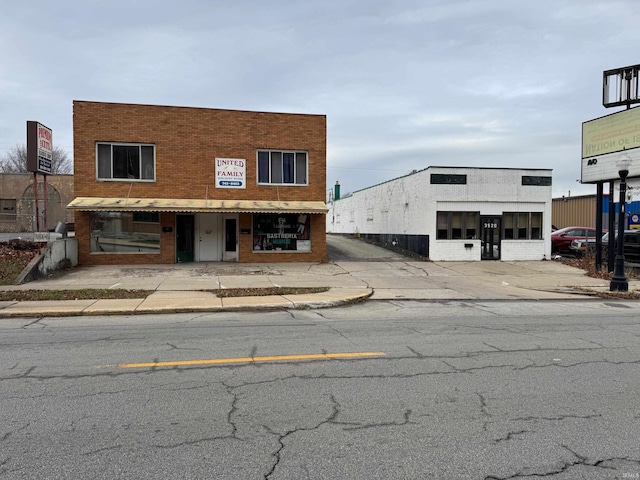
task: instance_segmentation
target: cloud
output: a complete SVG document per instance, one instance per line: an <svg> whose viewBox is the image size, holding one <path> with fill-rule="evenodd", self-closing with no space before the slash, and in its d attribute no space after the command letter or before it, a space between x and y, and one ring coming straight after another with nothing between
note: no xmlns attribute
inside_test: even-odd
<svg viewBox="0 0 640 480"><path fill-rule="evenodd" d="M0 41L6 46L0 78L0 156L25 137L25 120L39 120L54 129L54 141L72 151L72 99L325 114L328 122L328 189L339 179L345 191L360 189L430 165L499 166L554 168L554 191L596 191L593 186L575 185L580 173L580 129L584 121L611 113L601 106L602 70L638 63L632 45L636 45L640 4L632 0L568 0L560 3L549 0L525 3L506 0L408 0L401 2L351 0L242 2L223 0L77 2L37 0L6 5L0 18Z"/></svg>

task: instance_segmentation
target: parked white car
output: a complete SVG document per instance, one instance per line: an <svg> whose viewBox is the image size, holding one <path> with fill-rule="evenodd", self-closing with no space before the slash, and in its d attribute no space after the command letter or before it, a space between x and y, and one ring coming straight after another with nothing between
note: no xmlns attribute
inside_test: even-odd
<svg viewBox="0 0 640 480"><path fill-rule="evenodd" d="M596 243L596 237L587 237L585 238L577 238L572 240L569 248L571 253L577 256L581 256L585 254L589 249L595 249ZM606 245L608 241L608 232L605 232L602 238L602 244Z"/></svg>

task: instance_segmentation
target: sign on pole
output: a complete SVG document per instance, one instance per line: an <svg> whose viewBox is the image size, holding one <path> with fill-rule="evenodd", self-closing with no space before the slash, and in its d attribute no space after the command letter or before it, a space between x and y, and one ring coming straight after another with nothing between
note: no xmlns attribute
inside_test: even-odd
<svg viewBox="0 0 640 480"><path fill-rule="evenodd" d="M52 130L38 122L32 121L27 121L27 168L30 172L48 175L52 174L52 157L53 151Z"/></svg>
<svg viewBox="0 0 640 480"><path fill-rule="evenodd" d="M610 181L619 179L618 169L616 165L623 151L632 161L629 171L629 178L640 176L640 107L626 110L582 123L582 150L581 183L593 183L601 181Z"/></svg>

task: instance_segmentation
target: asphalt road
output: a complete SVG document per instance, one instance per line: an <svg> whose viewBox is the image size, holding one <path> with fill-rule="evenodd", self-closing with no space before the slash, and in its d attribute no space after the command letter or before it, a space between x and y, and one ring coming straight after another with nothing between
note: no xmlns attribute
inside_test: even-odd
<svg viewBox="0 0 640 480"><path fill-rule="evenodd" d="M403 302L393 301L314 311L196 314L160 316L3 319L0 324L0 479L136 478L223 479L375 479L638 478L640 474L640 324L636 302L600 301L537 302ZM300 354L355 353L353 358L301 359ZM193 361L188 365L152 363ZM153 365L124 365L150 361Z"/></svg>

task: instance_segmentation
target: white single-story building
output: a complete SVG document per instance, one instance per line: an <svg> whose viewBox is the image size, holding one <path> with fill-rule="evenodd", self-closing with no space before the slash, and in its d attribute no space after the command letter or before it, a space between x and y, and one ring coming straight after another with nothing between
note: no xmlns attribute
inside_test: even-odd
<svg viewBox="0 0 640 480"><path fill-rule="evenodd" d="M364 238L395 245L427 257L433 261L464 261L497 260L509 261L549 259L551 254L552 188L552 169L431 167L358 191L339 199L339 194L328 204L327 233L359 235Z"/></svg>

